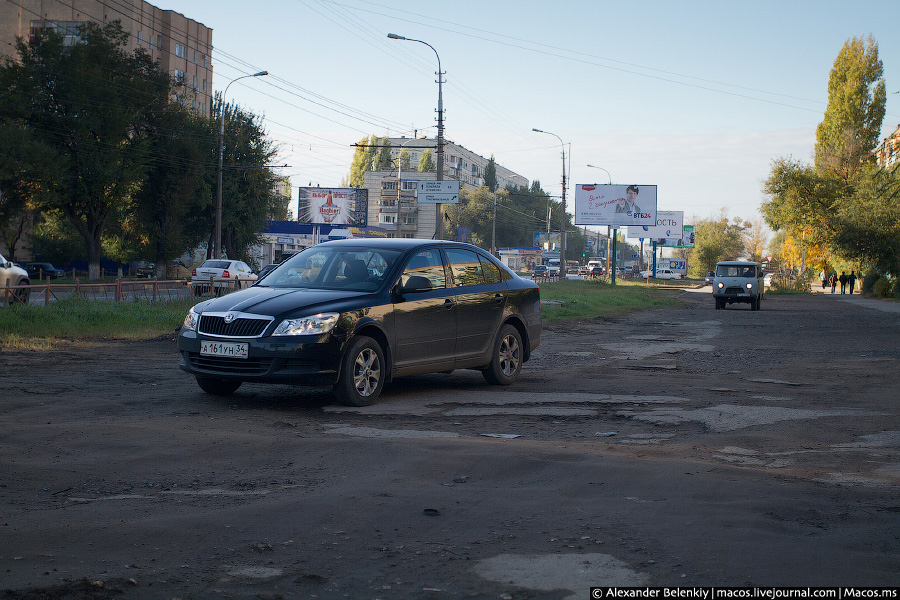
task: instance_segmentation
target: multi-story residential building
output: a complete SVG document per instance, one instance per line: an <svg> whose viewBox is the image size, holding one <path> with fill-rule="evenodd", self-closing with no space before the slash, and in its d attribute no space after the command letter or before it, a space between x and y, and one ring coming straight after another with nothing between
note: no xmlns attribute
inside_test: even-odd
<svg viewBox="0 0 900 600"><path fill-rule="evenodd" d="M440 206L432 204L418 204L416 196L417 180L437 180L436 172L418 172L418 163L426 149L431 151L432 159L436 161L436 140L432 138L400 138L389 138L392 147L391 154L395 167L387 171L370 171L364 175L364 187L369 190L368 220L370 225L385 229L391 237L430 238L438 233ZM489 160L457 144L445 140L444 149L444 180L458 180L461 188L469 187L473 188L484 185L484 170ZM496 163L498 189L502 189L508 186L527 187L529 183L527 179ZM397 169L403 151L409 155L409 169Z"/></svg>
<svg viewBox="0 0 900 600"><path fill-rule="evenodd" d="M882 143L875 149L874 154L878 165L883 168L891 168L900 162L900 124L897 128L889 137L884 139Z"/></svg>
<svg viewBox="0 0 900 600"><path fill-rule="evenodd" d="M179 85L175 93L179 100L203 115L208 115L213 82L212 53L212 29L175 11L160 9L142 0L15 0L1 0L0 5L0 54L16 57L16 37L27 40L40 30L51 29L64 35L68 44L76 41L78 27L87 21L104 24L117 20L130 35L127 51L142 47Z"/></svg>

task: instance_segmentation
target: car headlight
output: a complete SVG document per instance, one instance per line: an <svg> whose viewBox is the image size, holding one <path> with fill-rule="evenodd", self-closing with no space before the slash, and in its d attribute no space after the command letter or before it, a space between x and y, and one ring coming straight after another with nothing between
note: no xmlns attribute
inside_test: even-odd
<svg viewBox="0 0 900 600"><path fill-rule="evenodd" d="M184 320L182 328L191 331L195 331L199 320L199 315L192 307L189 311Z"/></svg>
<svg viewBox="0 0 900 600"><path fill-rule="evenodd" d="M724 287L724 283L720 282L718 284L718 288L721 289Z"/></svg>
<svg viewBox="0 0 900 600"><path fill-rule="evenodd" d="M750 290L753 288L753 284L751 283L747 283L747 289Z"/></svg>
<svg viewBox="0 0 900 600"><path fill-rule="evenodd" d="M275 330L272 335L276 336L281 335L316 335L330 332L336 325L340 316L340 313L320 313L320 314L294 319L288 319L281 322Z"/></svg>

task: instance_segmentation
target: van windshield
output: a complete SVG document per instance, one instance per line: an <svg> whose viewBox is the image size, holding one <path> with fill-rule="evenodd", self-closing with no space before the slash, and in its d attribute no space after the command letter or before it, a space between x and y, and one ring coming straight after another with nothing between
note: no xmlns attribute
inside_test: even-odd
<svg viewBox="0 0 900 600"><path fill-rule="evenodd" d="M756 265L717 265L715 275L718 277L737 277L756 278Z"/></svg>

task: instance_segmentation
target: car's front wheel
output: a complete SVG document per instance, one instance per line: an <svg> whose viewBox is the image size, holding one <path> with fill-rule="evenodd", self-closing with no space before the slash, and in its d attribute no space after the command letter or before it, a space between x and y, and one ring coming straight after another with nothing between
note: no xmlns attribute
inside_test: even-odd
<svg viewBox="0 0 900 600"><path fill-rule="evenodd" d="M515 327L507 324L502 327L496 340L492 355L492 361L482 372L484 377L489 383L497 385L510 385L519 377L523 360L523 347L521 335Z"/></svg>
<svg viewBox="0 0 900 600"><path fill-rule="evenodd" d="M203 391L210 394L223 396L231 394L241 386L242 381L225 380L213 378L197 376L196 379L199 386Z"/></svg>
<svg viewBox="0 0 900 600"><path fill-rule="evenodd" d="M358 336L352 340L342 360L339 382L334 387L334 391L343 404L359 407L371 405L379 396L383 388L385 377L385 365L383 351L379 344L372 338L365 336Z"/></svg>

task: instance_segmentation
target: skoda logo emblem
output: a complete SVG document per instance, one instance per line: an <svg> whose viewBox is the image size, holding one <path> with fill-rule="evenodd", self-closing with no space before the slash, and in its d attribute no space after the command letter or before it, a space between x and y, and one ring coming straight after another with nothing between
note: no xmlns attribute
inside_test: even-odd
<svg viewBox="0 0 900 600"><path fill-rule="evenodd" d="M224 320L225 323L231 323L235 318L235 314L230 312L225 315Z"/></svg>

